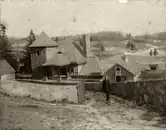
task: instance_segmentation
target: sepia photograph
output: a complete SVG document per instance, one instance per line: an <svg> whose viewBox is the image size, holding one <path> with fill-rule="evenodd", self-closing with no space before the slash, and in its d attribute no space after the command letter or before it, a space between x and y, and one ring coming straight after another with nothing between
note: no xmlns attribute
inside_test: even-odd
<svg viewBox="0 0 166 130"><path fill-rule="evenodd" d="M166 130L166 0L0 0L0 130Z"/></svg>

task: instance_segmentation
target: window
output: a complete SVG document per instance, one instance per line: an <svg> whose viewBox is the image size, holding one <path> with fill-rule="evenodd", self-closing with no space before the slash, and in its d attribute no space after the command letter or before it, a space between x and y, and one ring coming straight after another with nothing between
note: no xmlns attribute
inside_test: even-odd
<svg viewBox="0 0 166 130"><path fill-rule="evenodd" d="M40 51L38 51L37 50L36 55L40 55Z"/></svg>
<svg viewBox="0 0 166 130"><path fill-rule="evenodd" d="M116 67L115 70L115 75L117 76L121 76L121 68L120 67Z"/></svg>
<svg viewBox="0 0 166 130"><path fill-rule="evenodd" d="M156 70L157 68L158 67L155 66L151 67L151 70Z"/></svg>
<svg viewBox="0 0 166 130"><path fill-rule="evenodd" d="M121 80L121 76L116 76L116 82L120 82Z"/></svg>
<svg viewBox="0 0 166 130"><path fill-rule="evenodd" d="M157 66L159 65L148 65L150 66L150 70L157 70Z"/></svg>
<svg viewBox="0 0 166 130"><path fill-rule="evenodd" d="M120 71L120 67L118 67L117 66L116 71Z"/></svg>

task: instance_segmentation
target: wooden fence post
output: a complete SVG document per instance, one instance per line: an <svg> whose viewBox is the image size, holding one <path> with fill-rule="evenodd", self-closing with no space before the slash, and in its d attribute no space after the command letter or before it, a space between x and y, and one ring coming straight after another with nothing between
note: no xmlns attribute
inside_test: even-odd
<svg viewBox="0 0 166 130"><path fill-rule="evenodd" d="M78 103L81 104L84 102L85 102L85 85L84 80L80 80L78 84L77 85L77 91Z"/></svg>

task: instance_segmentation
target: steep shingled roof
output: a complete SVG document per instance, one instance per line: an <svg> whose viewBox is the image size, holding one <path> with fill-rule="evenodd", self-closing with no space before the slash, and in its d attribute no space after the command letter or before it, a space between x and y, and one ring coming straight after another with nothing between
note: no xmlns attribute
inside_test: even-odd
<svg viewBox="0 0 166 130"><path fill-rule="evenodd" d="M58 49L59 47L60 51L64 52L62 53L67 53L69 56L70 62L74 64L85 64L86 63L86 59L79 51L75 46L73 43L73 40L69 39L71 40L68 39L66 40L62 40L57 42L58 46L59 45Z"/></svg>
<svg viewBox="0 0 166 130"><path fill-rule="evenodd" d="M68 55L61 52L57 52L59 53L55 53L51 59L49 60L44 64L42 65L45 66L63 66L71 64L70 63L69 56Z"/></svg>
<svg viewBox="0 0 166 130"><path fill-rule="evenodd" d="M54 41L44 32L43 31L40 35L36 36L36 40L29 46L31 47L55 47L59 45Z"/></svg>
<svg viewBox="0 0 166 130"><path fill-rule="evenodd" d="M87 59L87 63L83 65L83 66L80 72L80 75L97 75L102 74L99 64L98 59L97 59L94 57L88 57Z"/></svg>
<svg viewBox="0 0 166 130"><path fill-rule="evenodd" d="M113 56L108 59L106 60L108 61L102 61L103 63L101 64L107 64L107 68L106 70L104 69L103 71L105 72L110 68L116 64L116 63L120 65L126 69L130 72L134 74L135 75L137 74L142 70L148 67L148 65L144 64L137 63L134 57L129 57L131 56L126 57L126 61L122 60L122 55L116 55L114 56ZM100 66L104 66L106 68L106 66L102 65Z"/></svg>
<svg viewBox="0 0 166 130"><path fill-rule="evenodd" d="M154 71L144 70L146 71L142 71L138 76L138 80L142 80L143 78L143 80L154 79L159 79L166 78L166 70L160 70Z"/></svg>

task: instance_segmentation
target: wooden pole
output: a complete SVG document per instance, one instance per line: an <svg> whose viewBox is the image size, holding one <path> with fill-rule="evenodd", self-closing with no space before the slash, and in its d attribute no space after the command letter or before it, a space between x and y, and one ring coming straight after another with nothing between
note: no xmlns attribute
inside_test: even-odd
<svg viewBox="0 0 166 130"><path fill-rule="evenodd" d="M60 83L60 67L58 67L58 79Z"/></svg>
<svg viewBox="0 0 166 130"><path fill-rule="evenodd" d="M67 79L68 77L68 66L66 66L67 73L66 74Z"/></svg>

